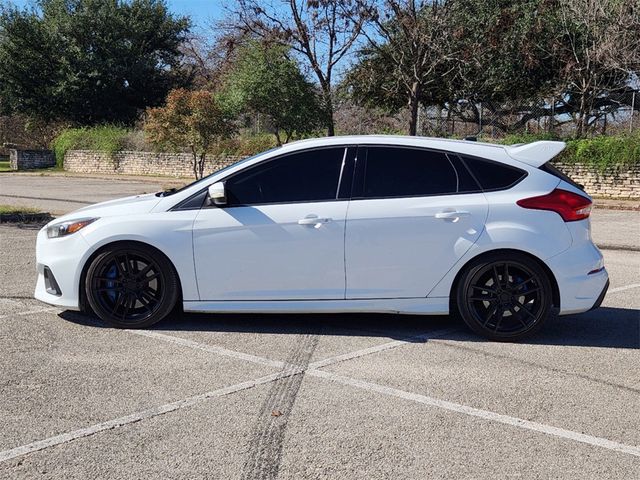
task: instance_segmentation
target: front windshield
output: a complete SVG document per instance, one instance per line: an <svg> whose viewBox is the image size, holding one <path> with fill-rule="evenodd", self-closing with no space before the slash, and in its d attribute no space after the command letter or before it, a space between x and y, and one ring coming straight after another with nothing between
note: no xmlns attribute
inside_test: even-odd
<svg viewBox="0 0 640 480"><path fill-rule="evenodd" d="M216 171L200 179L190 183L178 189L173 188L156 194L158 196L169 196L182 191L193 186L198 184L205 183L213 176L225 171L231 168L250 161L267 154L280 148L282 148L278 146L248 157L241 160Z"/></svg>

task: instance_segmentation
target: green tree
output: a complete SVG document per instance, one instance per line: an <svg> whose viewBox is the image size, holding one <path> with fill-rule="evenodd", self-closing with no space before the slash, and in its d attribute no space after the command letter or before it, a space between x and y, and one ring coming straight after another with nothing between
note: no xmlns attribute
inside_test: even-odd
<svg viewBox="0 0 640 480"><path fill-rule="evenodd" d="M636 89L640 71L640 0L601 0L597 2L586 0L563 0L557 7L556 35L552 44L556 70L560 74L557 83L561 111L570 113L576 128L577 138L594 132L598 120L614 112L624 104L632 105L631 87L635 84ZM640 112L640 101L633 105Z"/></svg>
<svg viewBox="0 0 640 480"><path fill-rule="evenodd" d="M410 114L408 130L409 135L416 135L419 104L437 103L447 71L451 70L451 61L454 55L448 29L450 2L445 0L385 0L370 2L362 0L362 9L367 12L370 27L363 31L369 42L358 52L358 62L346 77L345 82L357 102L370 106L381 106L394 113L404 106L408 107Z"/></svg>
<svg viewBox="0 0 640 480"><path fill-rule="evenodd" d="M329 137L335 135L333 98L335 74L340 62L346 59L358 40L366 20L366 15L361 15L360 0L278 0L274 1L254 0L235 0L227 26L263 40L275 42L288 47L306 63L309 69L315 76L322 94L323 108L326 113L326 126Z"/></svg>
<svg viewBox="0 0 640 480"><path fill-rule="evenodd" d="M480 123L481 113L476 106L482 102L483 107L507 119L511 109L515 113L526 113L530 101L550 93L558 73L555 69L552 48L557 13L555 0L488 0L481 2L473 0L455 0L452 5L450 19L453 47L457 53L447 85L449 108L464 121ZM504 130L518 129L530 118L524 114L516 124L494 124Z"/></svg>
<svg viewBox="0 0 640 480"><path fill-rule="evenodd" d="M161 104L168 91L175 86L185 85L187 81L180 68L180 46L189 28L189 19L170 14L164 0L39 0L35 8L21 10L15 7L4 7L0 14L0 96L5 110L24 113L44 119L61 119L83 124L92 124L106 122L133 123L139 112L147 107Z"/></svg>
<svg viewBox="0 0 640 480"><path fill-rule="evenodd" d="M160 148L166 148L177 149L188 148L193 158L192 165L195 178L202 178L206 165L206 155L220 139L230 136L234 131L234 125L231 118L212 93L204 90L196 91L189 91L185 89L177 89L170 92L167 98L165 106L148 109L145 125L145 132L150 142Z"/></svg>
<svg viewBox="0 0 640 480"><path fill-rule="evenodd" d="M307 134L321 127L325 120L321 104L312 84L306 80L297 63L288 56L288 48L281 46L267 46L254 42L244 47L239 53L238 58L227 79L223 95L236 111L250 110L267 117L275 135L278 145L288 142L294 134Z"/></svg>
<svg viewBox="0 0 640 480"><path fill-rule="evenodd" d="M524 102L551 90L559 72L555 72L551 46L554 40L555 0L420 0L361 0L368 10L372 29L364 30L370 42L360 50L357 63L346 77L346 84L358 103L383 106L394 112L406 105L410 113L409 134L416 134L419 105L444 107L464 121L480 123L481 114L476 105L482 102L486 108L503 109L505 103ZM497 125L508 130L511 125Z"/></svg>

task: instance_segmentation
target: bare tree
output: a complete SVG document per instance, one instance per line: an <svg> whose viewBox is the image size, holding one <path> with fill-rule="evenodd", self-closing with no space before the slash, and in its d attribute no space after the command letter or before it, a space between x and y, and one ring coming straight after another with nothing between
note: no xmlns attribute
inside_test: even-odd
<svg viewBox="0 0 640 480"><path fill-rule="evenodd" d="M565 92L562 97L564 102L571 106L576 127L576 136L582 136L595 128L596 120L609 111L598 107L610 92L629 90L632 77L640 71L640 2L636 0L625 1L617 0L563 0L559 5L559 32L554 53L561 63L561 81L560 90Z"/></svg>
<svg viewBox="0 0 640 480"><path fill-rule="evenodd" d="M181 46L184 66L191 75L193 84L197 88L215 90L220 88L225 75L229 72L237 58L238 50L251 39L242 32L224 32L212 38L208 38L202 35L190 35Z"/></svg>
<svg viewBox="0 0 640 480"><path fill-rule="evenodd" d="M334 73L337 66L351 50L362 32L366 17L359 14L360 1L354 0L277 0L273 1L255 0L236 0L234 6L229 8L230 16L227 20L228 27L245 32L258 38L272 41L288 46L306 60L310 69L316 77L321 89L327 120L328 135L332 137L335 133L332 96L333 90Z"/></svg>
<svg viewBox="0 0 640 480"><path fill-rule="evenodd" d="M404 99L410 113L409 134L416 135L418 119L419 105L426 101L434 101L437 96L436 90L451 68L451 61L455 54L449 41L448 17L451 0L383 0L375 1L359 0L361 11L360 16L367 18L371 26L362 32L369 42L361 52L361 62L352 75L352 85L366 96L391 104L397 99ZM385 102L382 97L387 97L390 102Z"/></svg>

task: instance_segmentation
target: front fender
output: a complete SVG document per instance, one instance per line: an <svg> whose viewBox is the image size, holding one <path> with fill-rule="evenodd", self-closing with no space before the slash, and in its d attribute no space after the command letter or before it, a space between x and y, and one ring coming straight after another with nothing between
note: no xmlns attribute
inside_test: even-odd
<svg viewBox="0 0 640 480"><path fill-rule="evenodd" d="M81 233L90 246L84 254L78 265L77 278L79 283L82 270L92 256L98 251L109 244L120 241L134 241L149 245L161 251L173 263L181 283L184 301L194 301L199 299L194 266L192 239L193 224L198 210L181 211L161 212L123 217L105 217L83 229Z"/></svg>

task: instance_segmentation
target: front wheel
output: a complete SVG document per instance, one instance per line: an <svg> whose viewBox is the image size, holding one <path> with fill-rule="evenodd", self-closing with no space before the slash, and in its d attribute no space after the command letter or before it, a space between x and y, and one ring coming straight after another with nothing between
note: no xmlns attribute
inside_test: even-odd
<svg viewBox="0 0 640 480"><path fill-rule="evenodd" d="M158 322L171 312L178 298L178 279L173 267L165 256L151 248L132 243L115 245L100 253L92 262L87 272L85 283L86 297L90 306L97 316L111 325L122 328L142 328L150 326Z"/></svg>
<svg viewBox="0 0 640 480"><path fill-rule="evenodd" d="M460 315L467 325L476 333L493 340L516 341L526 338L539 330L551 313L552 301L552 287L547 274L536 261L524 255L513 253L506 255L497 254L484 257L465 268L459 283L456 299Z"/></svg>

